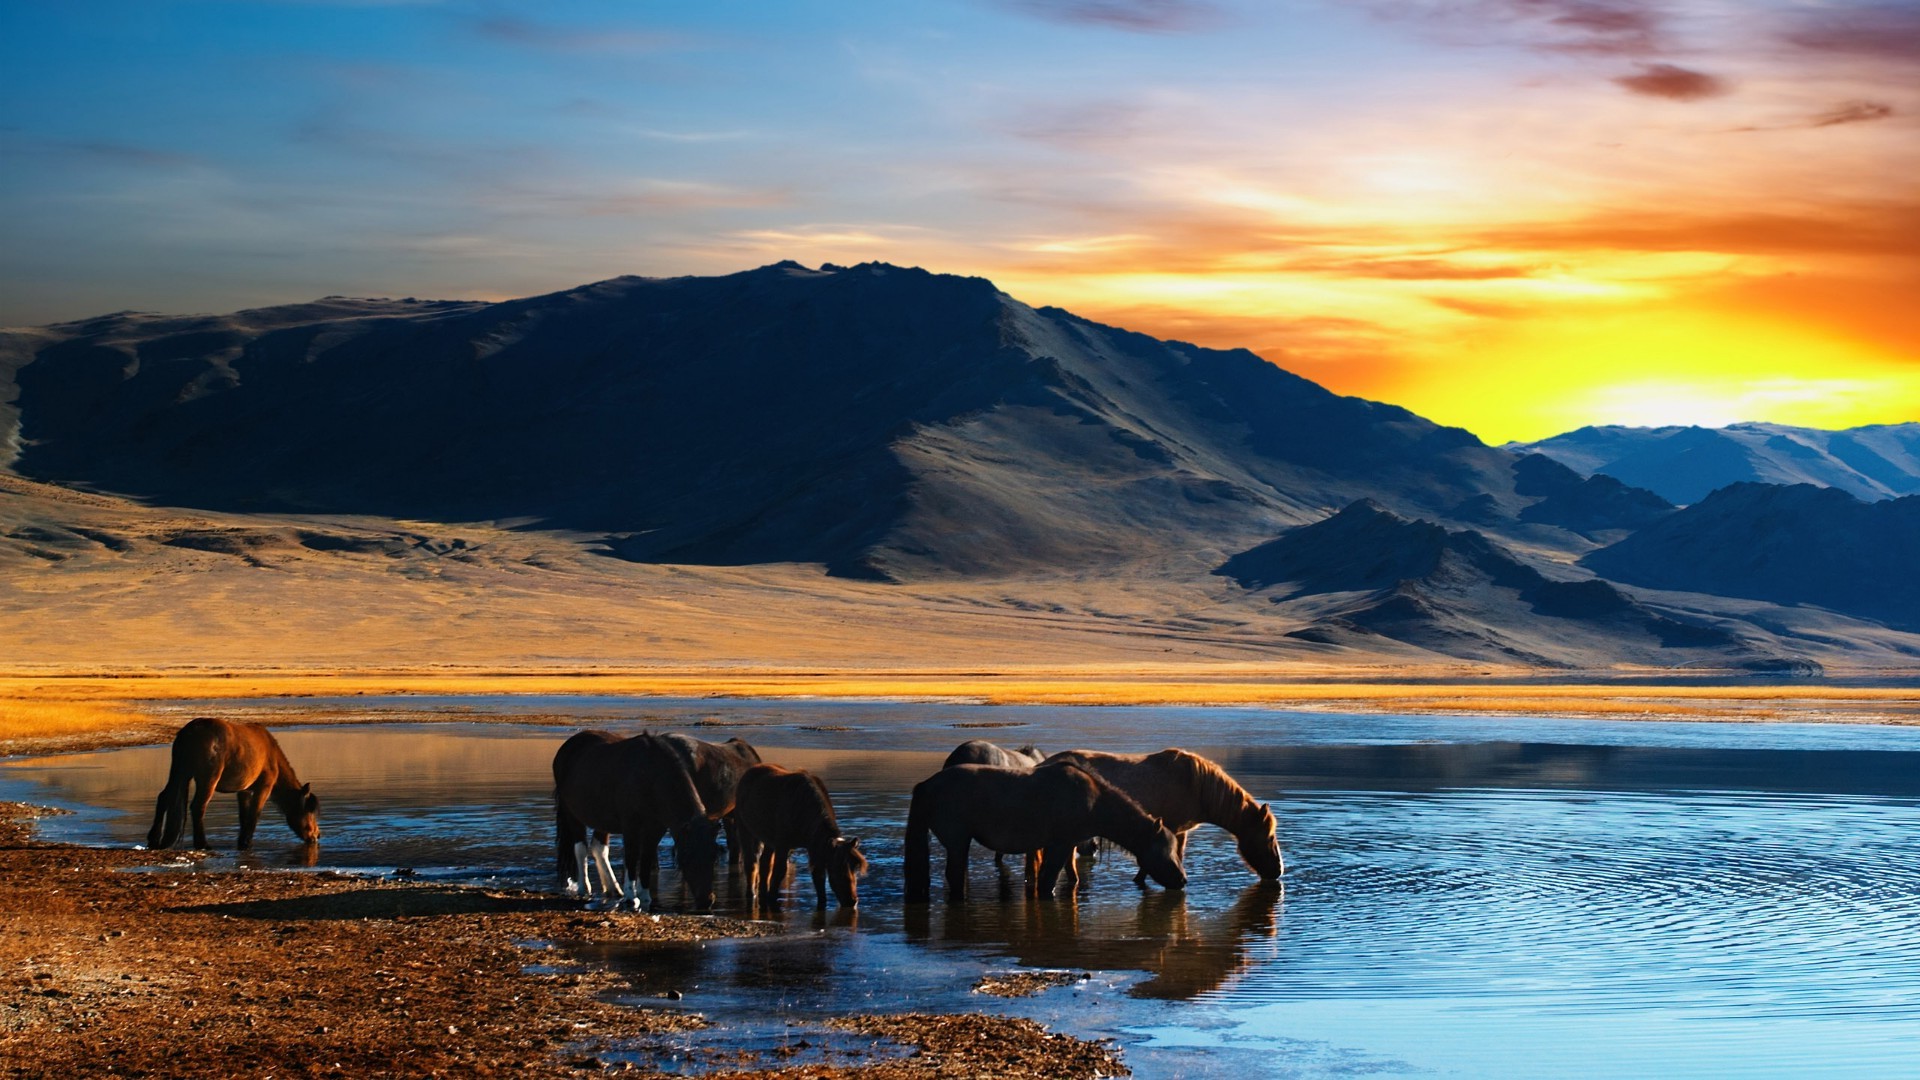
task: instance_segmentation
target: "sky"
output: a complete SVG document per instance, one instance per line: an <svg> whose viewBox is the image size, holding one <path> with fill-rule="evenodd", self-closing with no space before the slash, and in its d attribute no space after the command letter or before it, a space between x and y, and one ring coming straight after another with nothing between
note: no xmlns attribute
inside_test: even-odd
<svg viewBox="0 0 1920 1080"><path fill-rule="evenodd" d="M1337 391L1395 403L1498 444L1598 424L1774 422L1826 427L1920 420L1920 0L944 0L818 3L452 0L0 0L0 325L32 325L117 311L221 312L332 294L507 299L619 275L719 274L792 258L808 265L878 260L988 278L1018 300L1209 347L1244 347Z"/></svg>

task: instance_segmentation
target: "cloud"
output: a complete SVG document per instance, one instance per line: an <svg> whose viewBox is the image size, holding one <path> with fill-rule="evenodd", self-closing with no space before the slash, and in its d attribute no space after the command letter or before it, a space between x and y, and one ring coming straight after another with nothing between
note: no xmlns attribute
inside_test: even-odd
<svg viewBox="0 0 1920 1080"><path fill-rule="evenodd" d="M1679 101L1691 101L1719 95L1728 91L1724 81L1712 75L1666 63L1641 64L1639 73L1615 78L1613 82L1633 93Z"/></svg>
<svg viewBox="0 0 1920 1080"><path fill-rule="evenodd" d="M1786 42L1805 50L1920 63L1920 6L1910 2L1903 4L1859 5L1843 4L1809 11L1799 17L1794 28L1783 35Z"/></svg>
<svg viewBox="0 0 1920 1080"><path fill-rule="evenodd" d="M1175 33L1202 29L1217 22L1218 9L1203 0L1004 0L1004 5L1042 19L1072 25L1092 26L1141 33Z"/></svg>
<svg viewBox="0 0 1920 1080"><path fill-rule="evenodd" d="M1828 111L1810 118L1806 126L1815 128L1865 122L1888 118L1894 114L1894 108L1886 103L1858 100L1843 103Z"/></svg>
<svg viewBox="0 0 1920 1080"><path fill-rule="evenodd" d="M1821 212L1782 211L1771 213L1698 214L1620 211L1596 214L1577 220L1495 228L1482 231L1471 242L1488 249L1542 253L1557 251L1710 252L1734 255L1867 255L1912 259L1916 254L1910 237L1920 234L1920 202L1871 205L1834 206Z"/></svg>
<svg viewBox="0 0 1920 1080"><path fill-rule="evenodd" d="M1662 52L1668 47L1664 16L1657 7L1642 0L1466 0L1372 0L1368 6L1377 19L1422 23L1448 43L1472 45L1514 45L1546 52L1637 57Z"/></svg>
<svg viewBox="0 0 1920 1080"><path fill-rule="evenodd" d="M472 24L473 30L481 36L500 43L542 51L566 53L644 53L663 52L685 47L689 42L684 36L672 33L630 28L600 28L566 27L503 16L478 20Z"/></svg>

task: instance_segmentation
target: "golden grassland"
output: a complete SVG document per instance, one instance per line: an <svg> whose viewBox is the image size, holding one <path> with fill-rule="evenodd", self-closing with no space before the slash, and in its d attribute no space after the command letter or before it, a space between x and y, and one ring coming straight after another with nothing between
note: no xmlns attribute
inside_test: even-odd
<svg viewBox="0 0 1920 1080"><path fill-rule="evenodd" d="M0 675L0 752L59 746L164 739L188 707L216 712L222 700L269 699L299 713L300 722L342 722L386 718L376 710L304 704L305 699L398 695L596 695L695 698L824 698L962 701L989 704L1256 706L1310 711L1449 714L1495 716L1544 715L1622 719L1920 724L1920 686L1689 685L1593 681L1560 684L1464 680L1424 681L1419 671L1381 672L1378 682L1297 669L1262 678L1248 666L1226 665L1216 668L942 671L672 669L572 671L399 669L386 671L166 670L18 672Z"/></svg>

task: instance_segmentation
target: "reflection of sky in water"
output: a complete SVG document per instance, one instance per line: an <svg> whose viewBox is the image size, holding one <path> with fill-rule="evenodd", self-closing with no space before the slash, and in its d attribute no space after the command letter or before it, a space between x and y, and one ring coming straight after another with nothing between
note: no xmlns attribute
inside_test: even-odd
<svg viewBox="0 0 1920 1080"><path fill-rule="evenodd" d="M1920 1068L1920 807L1919 732L1877 728L1356 717L1249 710L997 708L908 704L643 702L598 699L575 709L585 727L739 721L697 730L713 740L740 733L772 759L825 774L847 831L875 858L855 930L815 917L801 855L789 937L651 954L601 953L633 974L638 998L680 989L687 1006L715 1016L801 1019L857 1008L983 1009L1032 1016L1080 1034L1118 1037L1141 1075L1888 1076ZM973 905L908 911L900 906L900 842L908 789L956 743L975 735L1009 743L1149 749L1176 742L1217 757L1258 797L1274 799L1289 867L1285 897L1257 888L1223 832L1203 826L1190 848L1187 895L1135 890L1125 855L1103 855L1078 903L1030 903L976 850ZM447 867L538 884L551 861L550 757L567 730L439 726L283 729L282 743L324 800L322 865ZM166 765L164 747L55 758L0 770L0 795L84 804L97 809L52 827L77 838L130 844L143 836ZM1093 979L1011 1003L966 993L981 973L1021 966L1091 971ZM260 863L296 846L278 821L262 824ZM209 814L214 842L232 842L233 804L224 796ZM508 698L498 707L558 712L565 700ZM953 727L982 720L1023 725L992 730ZM856 732L802 731L833 723Z"/></svg>

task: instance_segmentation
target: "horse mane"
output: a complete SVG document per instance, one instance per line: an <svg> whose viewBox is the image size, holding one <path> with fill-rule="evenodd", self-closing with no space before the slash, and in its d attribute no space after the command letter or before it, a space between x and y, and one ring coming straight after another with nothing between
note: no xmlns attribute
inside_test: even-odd
<svg viewBox="0 0 1920 1080"><path fill-rule="evenodd" d="M679 821L697 815L705 816L707 811L694 778L695 765L692 760L693 748L684 744L681 740L650 732L643 732L634 739L646 740L667 766L678 790L667 790L665 784L657 789L669 798L679 797L670 811Z"/></svg>
<svg viewBox="0 0 1920 1080"><path fill-rule="evenodd" d="M1251 795L1217 764L1206 758L1178 748L1170 748L1150 756L1161 759L1180 773L1205 806L1210 823L1236 831L1240 821L1259 806Z"/></svg>

